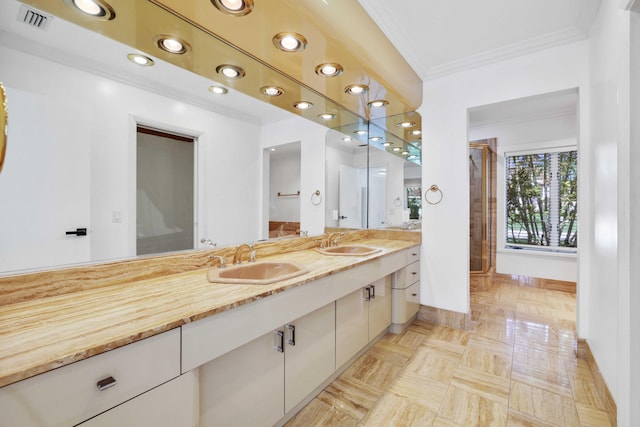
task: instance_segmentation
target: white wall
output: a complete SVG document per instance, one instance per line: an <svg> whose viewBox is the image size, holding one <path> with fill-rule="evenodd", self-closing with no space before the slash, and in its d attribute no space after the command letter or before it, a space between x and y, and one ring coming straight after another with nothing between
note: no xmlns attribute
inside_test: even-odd
<svg viewBox="0 0 640 427"><path fill-rule="evenodd" d="M424 82L424 102L419 111L423 119L423 171L422 180L425 185L437 184L443 192L443 201L436 205L426 205L423 209L423 255L421 259L421 304L464 313L469 313L469 235L468 214L469 210L467 109L508 100L573 88L580 88L580 112L588 100L587 79L587 42L579 42L554 48L479 68ZM580 117L580 142L588 135L587 120ZM588 220L588 213L581 204L581 221ZM579 278L586 283L589 278L579 272ZM581 243L588 243L588 237L581 236ZM586 180L581 179L581 187L587 184ZM588 162L588 155L582 158Z"/></svg>
<svg viewBox="0 0 640 427"><path fill-rule="evenodd" d="M620 408L619 423L640 419L640 405L630 403L640 401L640 366L637 362L640 358L640 290L639 286L632 286L640 276L640 243L640 185L640 170L637 166L640 162L640 120L630 120L628 145L619 151L626 156L625 166L628 176L622 176L619 181L626 183L629 216L622 229L628 238L622 242L627 246L621 249L619 270L628 272L621 280L624 284L624 291L620 295L625 304L621 312L623 342L629 345L628 353L623 344L621 352L629 357L622 356L618 376L622 379L619 389L622 396L618 399ZM630 78L629 105L630 110L629 119L640 117L640 57L640 12L630 13L630 61L629 74ZM624 318L629 314L628 329ZM625 212L623 205L620 212Z"/></svg>
<svg viewBox="0 0 640 427"><path fill-rule="evenodd" d="M326 200L325 183L325 135L327 131L325 127L300 117L292 116L292 118L273 123L263 125L261 131L262 148L267 148L298 141L301 143L300 220L300 226L301 232L307 231L311 235L324 234L325 204ZM263 186L263 199L261 217L261 225L263 238L268 237L268 197ZM320 191L321 197L317 205L312 203L311 196L315 191ZM260 176L268 177L264 159L255 163L263 165ZM261 206L257 202L255 206Z"/></svg>
<svg viewBox="0 0 640 427"><path fill-rule="evenodd" d="M52 105L80 105L83 112L82 116L51 119L47 126L61 130L77 129L72 142L90 146L90 176L84 177L90 184L91 226L91 261L127 257L135 254L135 122L198 137L198 162L196 166L200 179L197 189L199 234L221 244L258 239L259 223L255 207L259 205L261 178L259 168L250 168L245 165L258 165L260 160L259 124L225 116L68 67L0 46L0 75L5 86L41 98ZM9 126L15 126L21 121L37 127L29 118L11 114ZM27 146L26 142L14 137L9 143L12 150ZM121 212L121 222L112 222L112 212ZM64 206L50 206L51 210L64 209ZM50 182L45 178L41 184L45 188ZM8 164L14 160L13 156L6 159Z"/></svg>
<svg viewBox="0 0 640 427"><path fill-rule="evenodd" d="M496 239L497 246L496 261L496 273L511 274L567 281L577 281L577 258L575 254L551 254L538 251L504 249L505 235L505 185L504 154L513 151L518 151L532 149L542 149L560 146L577 145L577 118L575 114L561 114L549 117L541 117L521 118L517 120L501 120L497 117L495 121L479 126L469 126L469 141L491 138L497 138L496 195L497 228Z"/></svg>
<svg viewBox="0 0 640 427"><path fill-rule="evenodd" d="M590 117L592 124L592 148L594 159L592 170L593 226L594 237L591 249L594 261L589 271L592 277L588 298L580 298L588 321L586 338L607 384L612 393L618 407L618 425L625 426L635 425L640 417L640 410L637 404L640 394L640 377L636 361L640 358L639 340L640 320L637 313L640 301L636 284L640 254L638 247L638 179L637 164L640 159L638 144L637 108L639 103L638 80L640 50L638 43L640 32L638 16L618 7L619 2L604 2L601 6L590 35L589 63L592 98Z"/></svg>

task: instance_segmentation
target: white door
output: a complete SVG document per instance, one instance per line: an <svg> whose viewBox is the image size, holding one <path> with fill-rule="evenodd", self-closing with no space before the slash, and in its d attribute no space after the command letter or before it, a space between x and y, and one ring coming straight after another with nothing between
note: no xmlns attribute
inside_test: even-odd
<svg viewBox="0 0 640 427"><path fill-rule="evenodd" d="M361 182L359 169L340 164L339 175L339 228L366 228L366 224L363 226L362 222L363 218L363 203L366 203L366 189Z"/></svg>
<svg viewBox="0 0 640 427"><path fill-rule="evenodd" d="M368 322L369 304L364 297L364 289L359 289L345 296L336 301L336 368L339 369L369 342L368 335Z"/></svg>
<svg viewBox="0 0 640 427"><path fill-rule="evenodd" d="M8 127L8 143L4 168L0 180L0 272L36 268L90 261L90 158L91 122L90 111L85 106L71 103L64 99L55 99L8 87L7 92L10 115ZM87 236L66 235L79 228L87 228ZM72 123L72 126L61 126L60 123Z"/></svg>
<svg viewBox="0 0 640 427"><path fill-rule="evenodd" d="M291 410L329 377L335 370L335 303L332 302L317 310L289 323L285 327L285 414Z"/></svg>
<svg viewBox="0 0 640 427"><path fill-rule="evenodd" d="M280 344L279 338L272 333L268 333L199 367L200 377L200 427L222 427L273 426L284 414L284 353L274 350L274 344Z"/></svg>

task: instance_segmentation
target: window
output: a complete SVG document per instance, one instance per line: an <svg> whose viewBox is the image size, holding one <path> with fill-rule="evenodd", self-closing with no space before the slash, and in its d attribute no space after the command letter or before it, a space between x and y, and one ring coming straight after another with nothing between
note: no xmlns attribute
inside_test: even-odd
<svg viewBox="0 0 640 427"><path fill-rule="evenodd" d="M520 154L505 153L506 189L506 248L543 247L547 250L569 251L574 252L577 247L577 150L565 148L541 152Z"/></svg>
<svg viewBox="0 0 640 427"><path fill-rule="evenodd" d="M405 186L405 207L409 209L410 213L409 220L417 220L421 218L421 214L422 206L421 187L417 185L415 186Z"/></svg>

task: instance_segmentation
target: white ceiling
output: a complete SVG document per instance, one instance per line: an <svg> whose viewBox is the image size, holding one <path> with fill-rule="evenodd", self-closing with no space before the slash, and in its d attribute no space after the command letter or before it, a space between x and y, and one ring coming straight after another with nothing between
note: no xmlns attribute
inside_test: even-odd
<svg viewBox="0 0 640 427"><path fill-rule="evenodd" d="M601 0L405 0L401 2L385 0L358 0L363 7L416 72L424 80L510 58L550 47L585 39L588 35Z"/></svg>

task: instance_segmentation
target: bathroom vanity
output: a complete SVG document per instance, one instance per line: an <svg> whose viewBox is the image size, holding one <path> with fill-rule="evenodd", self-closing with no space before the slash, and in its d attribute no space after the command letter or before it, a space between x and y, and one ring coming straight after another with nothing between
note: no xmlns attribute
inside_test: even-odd
<svg viewBox="0 0 640 427"><path fill-rule="evenodd" d="M308 272L293 278L262 285L212 283L207 280L207 267L182 272L152 276L153 263L147 265L149 277L130 281L118 280L79 289L73 278L53 284L47 296L47 285L38 285L39 295L3 306L0 323L0 425L5 426L113 426L272 425L285 422L389 329L394 315L392 308L403 304L399 301L392 302L394 282L419 256L420 234L408 232L378 232L372 230L349 233L340 243L352 241L382 250L370 255L327 255L318 251L310 237L256 246L259 261L284 260L306 266ZM231 250L220 249L211 253L228 257ZM66 293L54 288L69 285Z"/></svg>

